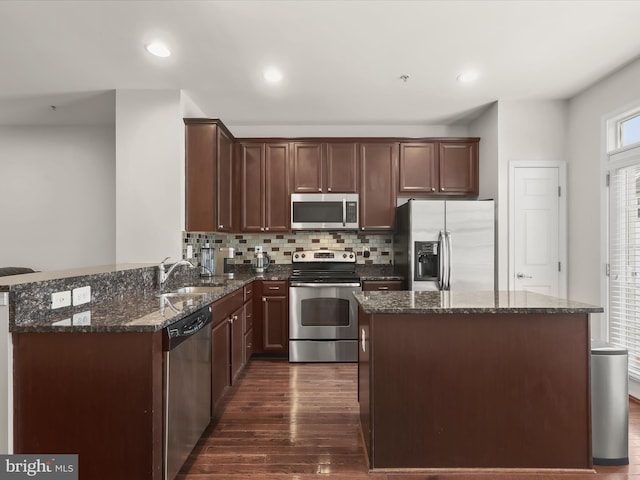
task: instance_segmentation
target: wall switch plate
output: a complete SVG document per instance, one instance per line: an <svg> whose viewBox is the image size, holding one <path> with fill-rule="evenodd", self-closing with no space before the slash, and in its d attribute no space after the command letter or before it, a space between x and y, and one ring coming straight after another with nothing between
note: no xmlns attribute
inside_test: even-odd
<svg viewBox="0 0 640 480"><path fill-rule="evenodd" d="M51 294L51 308L54 309L65 307L71 305L71 291L66 291L56 292Z"/></svg>
<svg viewBox="0 0 640 480"><path fill-rule="evenodd" d="M363 247L363 257L365 258L369 258L370 256L370 251L369 247Z"/></svg>
<svg viewBox="0 0 640 480"><path fill-rule="evenodd" d="M186 258L189 259L193 258L193 246L191 245L187 245L186 252Z"/></svg>
<svg viewBox="0 0 640 480"><path fill-rule="evenodd" d="M73 315L73 320L72 318L73 325L90 325L91 323L91 311L87 310L88 311L81 312Z"/></svg>
<svg viewBox="0 0 640 480"><path fill-rule="evenodd" d="M72 290L73 304L74 306L89 303L91 300L91 286L86 286L84 287L76 288Z"/></svg>

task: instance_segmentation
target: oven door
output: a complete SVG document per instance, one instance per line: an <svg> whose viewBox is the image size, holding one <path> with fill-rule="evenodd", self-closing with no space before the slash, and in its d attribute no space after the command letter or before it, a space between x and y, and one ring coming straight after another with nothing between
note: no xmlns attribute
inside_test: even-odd
<svg viewBox="0 0 640 480"><path fill-rule="evenodd" d="M359 283L348 284L306 283L293 283L290 287L290 323L289 336L290 340L332 340L353 339L357 340L358 336L357 325L357 303L352 292L362 291Z"/></svg>

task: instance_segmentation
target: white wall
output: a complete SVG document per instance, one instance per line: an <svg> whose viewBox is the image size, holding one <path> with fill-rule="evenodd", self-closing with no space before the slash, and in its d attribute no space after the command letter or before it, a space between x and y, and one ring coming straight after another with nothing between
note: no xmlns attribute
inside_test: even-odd
<svg viewBox="0 0 640 480"><path fill-rule="evenodd" d="M414 138L425 137L443 137L468 136L468 127L464 125L445 125L441 126L435 125L247 125L228 123L222 120L236 138L285 137L289 138L304 137L410 137Z"/></svg>
<svg viewBox="0 0 640 480"><path fill-rule="evenodd" d="M604 273L605 257L601 257L606 229L602 227L605 217L600 209L605 196L604 178L601 172L601 162L605 146L602 131L602 121L612 113L628 105L635 104L640 100L640 59L619 70L573 98L569 103L568 137L569 243L569 296L578 300L605 306L604 290L606 283ZM604 339L605 327L599 316L595 316L592 325L592 336Z"/></svg>
<svg viewBox="0 0 640 480"><path fill-rule="evenodd" d="M114 129L112 125L101 127L0 127L0 266L24 266L44 271L114 263L115 257L115 164Z"/></svg>
<svg viewBox="0 0 640 480"><path fill-rule="evenodd" d="M182 233L184 226L184 126L182 115L181 93L177 90L116 90L116 259L117 263L138 262L159 262L169 255L173 261L181 259Z"/></svg>

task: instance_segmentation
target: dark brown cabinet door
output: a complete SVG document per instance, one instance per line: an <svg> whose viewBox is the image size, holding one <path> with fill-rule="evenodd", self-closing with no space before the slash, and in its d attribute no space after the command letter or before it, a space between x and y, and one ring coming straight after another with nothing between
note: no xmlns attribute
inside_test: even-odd
<svg viewBox="0 0 640 480"><path fill-rule="evenodd" d="M297 193L319 193L323 191L323 154L322 156L323 146L321 143L292 143L292 192Z"/></svg>
<svg viewBox="0 0 640 480"><path fill-rule="evenodd" d="M185 183L186 231L215 231L216 227L215 211L216 207L215 195L216 167L216 138L217 124L187 124L185 128Z"/></svg>
<svg viewBox="0 0 640 480"><path fill-rule="evenodd" d="M439 145L439 175L440 193L448 194L477 195L479 190L478 163L478 142L441 142Z"/></svg>
<svg viewBox="0 0 640 480"><path fill-rule="evenodd" d="M358 193L358 174L357 147L357 143L328 143L326 146L325 166L326 176L326 191L330 193Z"/></svg>
<svg viewBox="0 0 640 480"><path fill-rule="evenodd" d="M263 349L265 353L288 353L288 300L287 296L262 296L263 307L262 311L263 321Z"/></svg>
<svg viewBox="0 0 640 480"><path fill-rule="evenodd" d="M218 405L230 383L230 324L226 318L212 328L212 415Z"/></svg>
<svg viewBox="0 0 640 480"><path fill-rule="evenodd" d="M244 323L243 314L244 310L242 306L239 309L232 313L230 317L231 339L231 385L235 384L236 379L241 370L244 365L245 350L244 343Z"/></svg>
<svg viewBox="0 0 640 480"><path fill-rule="evenodd" d="M263 143L248 143L240 145L240 155L241 179L240 185L241 197L241 230L245 232L260 232L263 227L264 210L262 172L265 148Z"/></svg>
<svg viewBox="0 0 640 480"><path fill-rule="evenodd" d="M280 232L290 230L290 209L289 182L289 143L268 143L265 148L264 177L264 190L265 194L264 203L265 212L264 223L264 231L273 232Z"/></svg>
<svg viewBox="0 0 640 480"><path fill-rule="evenodd" d="M397 190L396 177L399 143L362 143L360 147L360 220L361 230L393 230L395 223L396 195Z"/></svg>
<svg viewBox="0 0 640 480"><path fill-rule="evenodd" d="M233 139L223 130L219 128L217 142L218 159L217 166L217 221L216 230L222 232L229 232L233 231L233 191L232 187L233 181L232 156L233 150Z"/></svg>
<svg viewBox="0 0 640 480"><path fill-rule="evenodd" d="M436 143L400 143L399 172L399 191L413 193L417 192L422 193L435 193L439 185L439 177L437 153Z"/></svg>

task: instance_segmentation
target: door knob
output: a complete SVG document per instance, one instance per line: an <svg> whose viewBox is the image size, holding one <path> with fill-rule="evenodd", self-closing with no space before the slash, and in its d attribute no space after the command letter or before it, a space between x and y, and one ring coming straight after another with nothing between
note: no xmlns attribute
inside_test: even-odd
<svg viewBox="0 0 640 480"><path fill-rule="evenodd" d="M528 275L527 275L521 272L518 272L516 275L517 279L530 279L533 277Z"/></svg>

